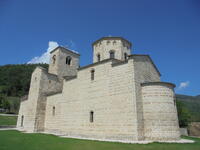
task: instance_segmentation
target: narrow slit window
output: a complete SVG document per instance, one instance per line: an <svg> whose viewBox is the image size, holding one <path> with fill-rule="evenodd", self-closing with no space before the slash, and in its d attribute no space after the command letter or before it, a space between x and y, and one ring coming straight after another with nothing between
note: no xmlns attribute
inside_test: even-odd
<svg viewBox="0 0 200 150"><path fill-rule="evenodd" d="M55 116L55 106L53 106L52 115Z"/></svg>
<svg viewBox="0 0 200 150"><path fill-rule="evenodd" d="M94 76L95 70L93 68L91 71L91 80L94 80Z"/></svg>
<svg viewBox="0 0 200 150"><path fill-rule="evenodd" d="M97 57L98 62L100 62L100 61L101 57L100 59L100 54L98 54Z"/></svg>
<svg viewBox="0 0 200 150"><path fill-rule="evenodd" d="M127 60L127 53L124 53L124 60Z"/></svg>
<svg viewBox="0 0 200 150"><path fill-rule="evenodd" d="M24 121L24 115L22 115L21 118L21 127L23 127Z"/></svg>
<svg viewBox="0 0 200 150"><path fill-rule="evenodd" d="M94 122L94 112L92 110L90 113L90 121L91 123Z"/></svg>
<svg viewBox="0 0 200 150"><path fill-rule="evenodd" d="M174 105L176 108L176 97L174 95Z"/></svg>

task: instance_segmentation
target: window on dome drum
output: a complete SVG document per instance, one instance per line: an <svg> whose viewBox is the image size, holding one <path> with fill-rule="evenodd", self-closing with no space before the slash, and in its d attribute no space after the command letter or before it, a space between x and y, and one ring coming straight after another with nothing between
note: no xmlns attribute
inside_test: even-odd
<svg viewBox="0 0 200 150"><path fill-rule="evenodd" d="M21 127L23 127L24 117L24 115L22 115L21 118Z"/></svg>
<svg viewBox="0 0 200 150"><path fill-rule="evenodd" d="M101 54L98 54L97 57L97 61L100 62L100 58L101 60L100 55Z"/></svg>
<svg viewBox="0 0 200 150"><path fill-rule="evenodd" d="M53 60L53 64L55 64L56 60L56 55L53 55L52 60Z"/></svg>
<svg viewBox="0 0 200 150"><path fill-rule="evenodd" d="M67 56L66 59L66 63L67 65L71 65L71 60L73 59L69 56Z"/></svg>
<svg viewBox="0 0 200 150"><path fill-rule="evenodd" d="M127 53L124 53L124 59L127 60Z"/></svg>
<svg viewBox="0 0 200 150"><path fill-rule="evenodd" d="M115 58L115 52L114 51L110 51L110 58Z"/></svg>
<svg viewBox="0 0 200 150"><path fill-rule="evenodd" d="M94 76L95 70L93 68L91 71L91 80L94 80Z"/></svg>
<svg viewBox="0 0 200 150"><path fill-rule="evenodd" d="M92 111L90 111L90 121L91 123L94 122L94 112Z"/></svg>
<svg viewBox="0 0 200 150"><path fill-rule="evenodd" d="M55 106L53 106L52 115L55 116Z"/></svg>

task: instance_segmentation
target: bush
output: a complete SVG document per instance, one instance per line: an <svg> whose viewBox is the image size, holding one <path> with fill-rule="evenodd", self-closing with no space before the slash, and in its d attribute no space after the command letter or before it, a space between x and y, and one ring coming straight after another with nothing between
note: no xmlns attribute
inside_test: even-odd
<svg viewBox="0 0 200 150"><path fill-rule="evenodd" d="M191 121L191 114L188 109L182 102L178 101L176 102L177 106L178 116L179 122L179 126L182 127L187 127L188 125Z"/></svg>

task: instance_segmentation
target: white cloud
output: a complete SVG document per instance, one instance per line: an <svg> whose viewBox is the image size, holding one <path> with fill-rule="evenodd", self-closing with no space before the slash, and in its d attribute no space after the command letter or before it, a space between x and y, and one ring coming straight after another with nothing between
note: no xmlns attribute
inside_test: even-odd
<svg viewBox="0 0 200 150"><path fill-rule="evenodd" d="M45 63L49 64L50 56L50 52L54 49L59 46L57 42L51 41L50 40L48 46L49 44L49 46L46 52L44 53L40 56L35 57L31 59L28 63L29 64L41 63Z"/></svg>
<svg viewBox="0 0 200 150"><path fill-rule="evenodd" d="M178 90L181 90L189 86L190 82L188 81L184 81L186 82L181 82L178 88Z"/></svg>

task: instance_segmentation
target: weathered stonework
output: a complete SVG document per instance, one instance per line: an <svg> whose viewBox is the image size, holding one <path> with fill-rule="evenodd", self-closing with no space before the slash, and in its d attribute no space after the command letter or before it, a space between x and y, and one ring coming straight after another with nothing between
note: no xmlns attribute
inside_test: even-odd
<svg viewBox="0 0 200 150"><path fill-rule="evenodd" d="M175 140L179 138L180 134L180 132L178 122L176 106L174 99L174 85L170 83L160 82L152 82L148 83L143 83L142 86L143 111L144 121L144 135L145 139L152 140Z"/></svg>
<svg viewBox="0 0 200 150"><path fill-rule="evenodd" d="M160 73L148 55L131 55L131 43L124 39L119 37L105 37L93 43L94 50L93 55L93 64L79 68L79 55L62 47L58 47L51 52L51 59L48 71L38 66L32 76L30 89L28 99L21 102L17 127L28 132L41 132L54 133L60 135L87 138L113 140L129 141L150 140L156 141L161 140L178 140L180 137L176 107L174 103L174 96L173 85L168 83L160 82ZM115 51L114 58L110 58L110 50ZM71 59L71 63L65 60L69 55ZM126 59L125 53L129 55ZM100 62L98 59L100 54Z"/></svg>

